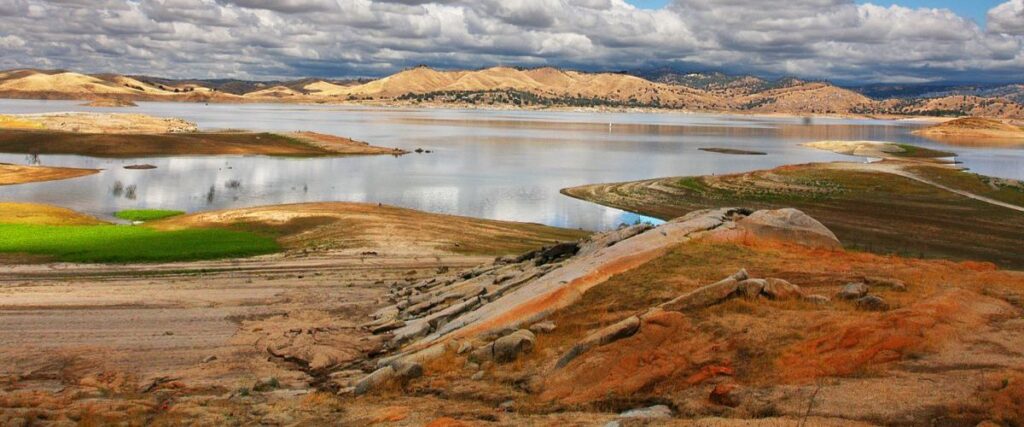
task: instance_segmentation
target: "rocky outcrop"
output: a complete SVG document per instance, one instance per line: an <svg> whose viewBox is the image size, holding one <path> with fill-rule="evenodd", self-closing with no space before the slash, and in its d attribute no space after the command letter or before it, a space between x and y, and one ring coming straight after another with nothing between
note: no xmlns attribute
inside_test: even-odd
<svg viewBox="0 0 1024 427"><path fill-rule="evenodd" d="M592 333L587 336L560 358L556 364L556 368L563 367L580 355L594 347L604 345L633 335L640 329L641 323L640 317L636 316L632 316L615 323Z"/></svg>
<svg viewBox="0 0 1024 427"><path fill-rule="evenodd" d="M830 249L838 249L842 247L837 237L825 226L813 218L796 209L787 208L775 210L763 210L755 212L737 222L742 229L758 237L800 244L805 246L818 247Z"/></svg>
<svg viewBox="0 0 1024 427"><path fill-rule="evenodd" d="M560 357L555 367L562 368L581 355L590 350L632 336L641 330L650 319L658 319L666 312L684 312L703 309L739 297L750 299L766 298L775 300L801 298L814 300L813 302L821 303L820 298L825 298L824 302L828 302L827 298L814 295L805 296L799 287L781 279L772 278L766 279L750 278L746 270L741 270L720 281L698 288L648 310L640 315L628 317L616 323L591 333Z"/></svg>
<svg viewBox="0 0 1024 427"><path fill-rule="evenodd" d="M705 286L680 296L659 306L661 309L673 311L683 311L711 306L722 302L736 295L741 280L746 281L748 277L746 270L742 270L723 280L710 285Z"/></svg>
<svg viewBox="0 0 1024 427"><path fill-rule="evenodd" d="M492 342L474 351L470 355L470 359L476 362L480 362L491 360L500 363L507 363L516 360L520 355L530 353L533 349L536 338L534 334L527 330L523 329L499 338Z"/></svg>
<svg viewBox="0 0 1024 427"><path fill-rule="evenodd" d="M796 243L823 246L835 237L819 223L796 210L756 212L744 209L724 208L695 212L657 227L638 225L595 235L581 242L560 243L515 257L500 257L492 264L463 272L448 274L418 283L394 283L391 288L392 305L377 312L364 327L384 337L392 355L379 360L376 366L383 370L396 360L422 361L443 353L450 347L452 351L469 352L474 360L511 361L532 349L535 337L526 327L537 324L552 313L579 300L585 292L616 274L628 271L661 256L680 243L724 233L734 233L741 229L760 235L795 239ZM744 270L724 280L692 291L662 305L659 310L685 311L714 305L742 294L750 298L786 299L804 296L799 287L780 280L751 280ZM591 334L577 344L558 361L560 367L586 351L635 334L645 321L645 315L628 318Z"/></svg>

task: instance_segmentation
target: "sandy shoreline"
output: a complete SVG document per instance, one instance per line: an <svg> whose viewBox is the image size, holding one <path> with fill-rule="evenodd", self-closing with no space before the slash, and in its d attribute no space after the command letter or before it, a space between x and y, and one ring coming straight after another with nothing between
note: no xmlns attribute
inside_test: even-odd
<svg viewBox="0 0 1024 427"><path fill-rule="evenodd" d="M89 175L99 173L101 170L93 169L67 168L59 167L29 166L0 163L0 185L13 185L27 183L59 180L75 178Z"/></svg>
<svg viewBox="0 0 1024 427"><path fill-rule="evenodd" d="M798 119L812 118L831 119L860 119L901 121L925 123L940 123L955 119L957 117L944 117L912 115L875 115L810 113L806 114L786 113L774 113L716 110L695 110L641 107L580 107L558 106L526 108L509 105L492 105L441 103L417 103L386 101L360 101L340 100L336 101L314 100L283 100L275 99L242 99L199 101L184 99L139 99L139 103L156 103L163 102L204 104L273 105L278 104L314 106L340 106L408 110L426 109L449 110L514 111L541 111L603 113L636 113L756 117ZM68 101L78 101L83 100L78 98L54 98L45 100ZM39 98L0 98L16 100L34 100Z"/></svg>

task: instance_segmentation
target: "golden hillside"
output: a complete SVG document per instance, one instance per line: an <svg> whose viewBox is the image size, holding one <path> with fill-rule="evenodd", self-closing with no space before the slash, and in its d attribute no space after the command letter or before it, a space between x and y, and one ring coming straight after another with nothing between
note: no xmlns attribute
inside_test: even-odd
<svg viewBox="0 0 1024 427"><path fill-rule="evenodd" d="M1024 118L1024 107L1020 104L1007 99L998 97L990 98L975 96L954 95L921 100L915 100L910 103L901 105L897 108L900 113L909 114L937 114L950 115L1020 119Z"/></svg>
<svg viewBox="0 0 1024 427"><path fill-rule="evenodd" d="M359 85L346 87L323 82L317 82L304 87L315 96L368 99L392 99L412 94L425 94L443 92L481 92L507 90L525 92L548 98L598 98L619 102L635 101L642 104L649 104L657 100L661 105L683 107L715 108L725 105L717 96L686 87L656 83L630 75L607 73L586 73L560 70L548 67L533 69L520 69L505 67L496 67L475 71L439 71L424 67L416 67L384 78Z"/></svg>
<svg viewBox="0 0 1024 427"><path fill-rule="evenodd" d="M219 85L214 81L161 79L108 74L89 75L63 71L11 70L0 72L0 97L35 99L113 99L125 101L242 102L315 102L319 103L376 102L422 105L501 105L517 107L569 106L574 107L648 107L717 112L746 112L776 114L859 114L953 116L972 116L1024 120L1024 107L1011 95L986 97L957 95L935 98L874 100L857 92L823 82L806 82L794 78L770 81L751 76L732 77L721 73L675 75L654 81L628 74L579 72L547 67L530 69L506 67L494 67L477 70L437 70L421 66L361 84L310 80L259 82L235 80Z"/></svg>
<svg viewBox="0 0 1024 427"><path fill-rule="evenodd" d="M305 96L302 93L288 87L282 86L274 86L268 88L247 93L243 95L243 97L250 98L260 98L264 97L275 98L292 98Z"/></svg>
<svg viewBox="0 0 1024 427"><path fill-rule="evenodd" d="M238 97L233 95L217 92L197 84L185 84L167 85L145 82L135 78L114 74L89 75L65 71L51 72L36 70L13 70L0 73L0 96L8 98L49 99L103 99L205 101L211 100L228 101Z"/></svg>
<svg viewBox="0 0 1024 427"><path fill-rule="evenodd" d="M25 92L53 92L95 94L131 94L140 91L124 86L119 86L92 76L70 72L51 74L29 71L5 74L4 80L0 82L0 91Z"/></svg>
<svg viewBox="0 0 1024 427"><path fill-rule="evenodd" d="M877 102L859 93L832 85L818 82L809 82L781 88L773 89L735 98L735 106L757 112L770 113L832 114L864 111L874 107Z"/></svg>

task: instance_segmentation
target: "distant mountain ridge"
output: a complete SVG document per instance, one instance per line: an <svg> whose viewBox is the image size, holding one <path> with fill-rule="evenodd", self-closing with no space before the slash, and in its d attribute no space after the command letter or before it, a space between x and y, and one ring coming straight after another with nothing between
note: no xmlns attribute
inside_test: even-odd
<svg viewBox="0 0 1024 427"><path fill-rule="evenodd" d="M476 70L437 70L420 65L377 80L298 79L287 81L250 81L230 79L191 79L183 80L113 74L88 75L62 70L12 70L0 72L0 97L42 99L111 99L145 101L234 102L382 103L420 105L455 104L533 108L558 107L660 108L700 111L793 114L981 116L1001 118L1024 119L1024 85L996 85L915 87L894 85L877 85L854 90L822 81L808 81L793 77L770 80L748 75L734 76L721 73L680 73L669 70L629 73L590 73L546 67L535 68L495 67ZM871 94L888 96L872 98Z"/></svg>

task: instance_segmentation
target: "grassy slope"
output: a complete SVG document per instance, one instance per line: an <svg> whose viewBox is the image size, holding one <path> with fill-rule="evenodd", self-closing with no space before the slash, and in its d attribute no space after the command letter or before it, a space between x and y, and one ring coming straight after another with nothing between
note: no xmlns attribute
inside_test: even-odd
<svg viewBox="0 0 1024 427"><path fill-rule="evenodd" d="M248 256L282 250L323 251L360 248L373 251L413 252L428 255L451 253L492 256L521 253L554 242L576 240L589 234L583 231L557 228L535 224L488 220L428 213L394 207L357 203L315 203L269 206L175 216L149 222L143 226L114 226L70 210L45 205L0 203L0 253L31 254L62 261L99 262L142 262L181 261Z"/></svg>
<svg viewBox="0 0 1024 427"><path fill-rule="evenodd" d="M64 226L13 224L0 224L0 253L24 253L51 257L59 261L74 262L155 262L184 261L249 256L274 252L279 249L278 244L271 238L250 233L215 229L195 229L163 232L144 227L105 225L78 225Z"/></svg>
<svg viewBox="0 0 1024 427"><path fill-rule="evenodd" d="M955 156L956 154L952 152L937 150L906 144L894 144L905 150L901 152L891 153L894 157L919 158L946 158Z"/></svg>
<svg viewBox="0 0 1024 427"><path fill-rule="evenodd" d="M115 213L115 217L132 221L149 221L167 218L184 214L184 211L172 210L148 209L140 209L136 210L123 210Z"/></svg>
<svg viewBox="0 0 1024 427"><path fill-rule="evenodd" d="M45 259L72 262L154 262L183 261L248 256L278 251L280 247L273 238L254 233L219 229L188 229L169 231L160 231L146 227L117 226L105 223L94 218L68 209L51 206L25 203L0 203L0 253L40 255Z"/></svg>
<svg viewBox="0 0 1024 427"><path fill-rule="evenodd" d="M813 165L800 165L753 173L718 177L694 177L668 178L630 183L593 185L563 190L567 195L664 219L675 218L693 210L725 206L746 206L754 208L795 207L818 219L836 233L847 248L920 257L983 260L1014 268L1024 267L1024 254L1019 250L1020 242L1024 241L1024 217L1017 212L970 199L904 178L882 173L830 169ZM930 178L948 185L970 191L982 187L988 188L984 177L943 168L922 166ZM1018 189L1003 189L981 194L1011 203L1024 203Z"/></svg>

